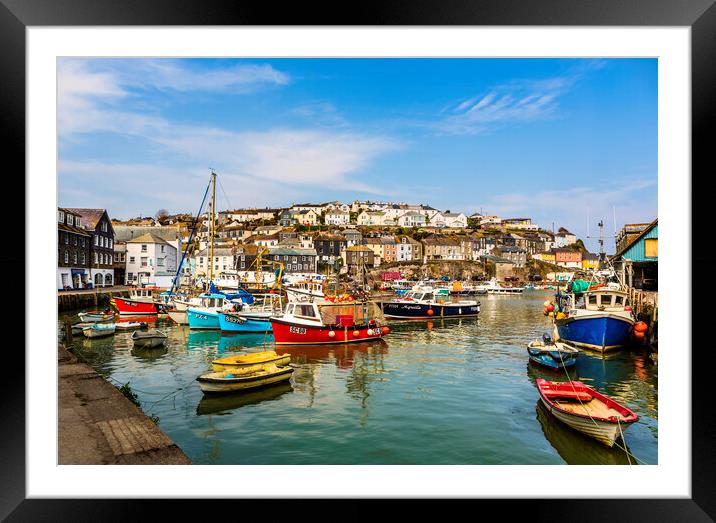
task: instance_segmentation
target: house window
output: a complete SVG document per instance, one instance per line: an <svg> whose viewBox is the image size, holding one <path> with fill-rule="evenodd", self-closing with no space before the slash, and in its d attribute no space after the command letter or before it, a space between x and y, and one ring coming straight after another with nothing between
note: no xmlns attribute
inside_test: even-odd
<svg viewBox="0 0 716 523"><path fill-rule="evenodd" d="M241 268L244 269L245 267L245 262L241 262Z"/></svg>
<svg viewBox="0 0 716 523"><path fill-rule="evenodd" d="M82 253L81 258L81 263L84 265L86 262L86 257L84 253Z"/></svg>
<svg viewBox="0 0 716 523"><path fill-rule="evenodd" d="M64 262L65 264L69 263L69 253L68 251L64 251Z"/></svg>
<svg viewBox="0 0 716 523"><path fill-rule="evenodd" d="M72 225L74 224L73 217L72 215L68 215L68 225Z"/></svg>
<svg viewBox="0 0 716 523"><path fill-rule="evenodd" d="M60 222L64 222L65 218L65 215L63 211L58 211L58 221Z"/></svg>
<svg viewBox="0 0 716 523"><path fill-rule="evenodd" d="M95 251L93 254L93 262L96 266L98 263L98 255Z"/></svg>
<svg viewBox="0 0 716 523"><path fill-rule="evenodd" d="M157 266L164 266L164 258L158 258L157 261Z"/></svg>
<svg viewBox="0 0 716 523"><path fill-rule="evenodd" d="M65 244L68 245L69 245L69 235L67 234L64 235L65 240Z"/></svg>
<svg viewBox="0 0 716 523"><path fill-rule="evenodd" d="M127 280L132 280L134 275L130 272L131 273L127 273Z"/></svg>
<svg viewBox="0 0 716 523"><path fill-rule="evenodd" d="M141 248L141 252L147 252L147 246L146 244L142 244Z"/></svg>
<svg viewBox="0 0 716 523"><path fill-rule="evenodd" d="M141 267L146 267L148 264L147 260L149 259L146 257L141 257L140 262Z"/></svg>
<svg viewBox="0 0 716 523"><path fill-rule="evenodd" d="M645 257L658 257L658 238L654 239L645 239L644 243Z"/></svg>
<svg viewBox="0 0 716 523"><path fill-rule="evenodd" d="M163 244L161 247L161 252L164 253L165 251L165 247Z"/></svg>
<svg viewBox="0 0 716 523"><path fill-rule="evenodd" d="M129 256L129 262L133 264L134 262L135 264L135 257L131 256L130 258Z"/></svg>
<svg viewBox="0 0 716 523"><path fill-rule="evenodd" d="M99 237L95 235L94 238L94 245L97 246L99 245L99 239L98 239Z"/></svg>

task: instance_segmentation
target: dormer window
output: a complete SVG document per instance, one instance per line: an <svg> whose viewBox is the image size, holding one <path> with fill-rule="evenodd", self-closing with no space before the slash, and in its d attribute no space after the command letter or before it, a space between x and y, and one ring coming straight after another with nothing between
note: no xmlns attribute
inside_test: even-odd
<svg viewBox="0 0 716 523"><path fill-rule="evenodd" d="M69 225L73 225L74 223L73 216L71 215L67 215L67 224Z"/></svg>
<svg viewBox="0 0 716 523"><path fill-rule="evenodd" d="M65 213L62 211L58 211L58 222L60 222L64 223L65 219Z"/></svg>

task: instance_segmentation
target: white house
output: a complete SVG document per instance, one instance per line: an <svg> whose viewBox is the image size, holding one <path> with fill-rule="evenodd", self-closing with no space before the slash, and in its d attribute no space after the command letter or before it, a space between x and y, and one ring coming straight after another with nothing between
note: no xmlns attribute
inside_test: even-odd
<svg viewBox="0 0 716 523"><path fill-rule="evenodd" d="M381 211L363 211L358 217L358 225L368 226L369 225L384 225L385 213Z"/></svg>
<svg viewBox="0 0 716 523"><path fill-rule="evenodd" d="M396 256L396 261L400 262L403 261L411 261L413 256L412 257L413 246L409 241L407 236L396 236L396 245L397 249Z"/></svg>
<svg viewBox="0 0 716 523"><path fill-rule="evenodd" d="M169 242L152 233L148 233L126 242L126 283L134 285L153 285L164 288L170 288L177 271L177 247Z"/></svg>
<svg viewBox="0 0 716 523"><path fill-rule="evenodd" d="M426 217L425 215L415 211L408 211L401 215L397 220L398 225L402 227L421 227L426 225Z"/></svg>
<svg viewBox="0 0 716 523"><path fill-rule="evenodd" d="M348 225L350 221L350 213L346 211L338 210L331 210L326 212L325 217L325 225Z"/></svg>
<svg viewBox="0 0 716 523"><path fill-rule="evenodd" d="M210 256L210 252L208 248L200 251L194 255L195 262L194 266L196 271L195 276L208 276L210 263L212 265L213 277L218 278L221 273L230 272L235 270L234 262L234 254L231 248L215 248L213 250L213 261Z"/></svg>
<svg viewBox="0 0 716 523"><path fill-rule="evenodd" d="M448 210L442 214L446 227L461 228L467 228L467 216L463 213L453 213Z"/></svg>

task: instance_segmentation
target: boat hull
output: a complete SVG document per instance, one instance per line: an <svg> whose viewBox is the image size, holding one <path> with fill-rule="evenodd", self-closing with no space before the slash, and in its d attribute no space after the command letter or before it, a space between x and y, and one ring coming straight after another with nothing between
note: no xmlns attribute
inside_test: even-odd
<svg viewBox="0 0 716 523"><path fill-rule="evenodd" d="M573 317L557 320L555 322L560 339L582 348L603 352L619 349L627 344L634 323L632 319L608 313L597 314L586 317Z"/></svg>
<svg viewBox="0 0 716 523"><path fill-rule="evenodd" d="M186 310L173 310L167 312L168 316L176 323L180 325L184 325L188 324L187 314Z"/></svg>
<svg viewBox="0 0 716 523"><path fill-rule="evenodd" d="M115 331L114 327L106 329L99 329L91 327L84 328L82 332L86 338L95 338L106 337L114 335Z"/></svg>
<svg viewBox="0 0 716 523"><path fill-rule="evenodd" d="M529 358L531 362L553 369L567 368L572 367L576 364L578 354L565 353L555 350L551 351L543 349L538 349L528 348Z"/></svg>
<svg viewBox="0 0 716 523"><path fill-rule="evenodd" d="M432 304L409 302L388 301L390 302L380 302L381 308L385 317L393 319L422 319L443 318L474 317L478 315L480 311L480 305L475 303L463 305L457 304Z"/></svg>
<svg viewBox="0 0 716 523"><path fill-rule="evenodd" d="M100 323L111 322L114 318L114 314L85 313L78 313L78 317L79 317L82 323Z"/></svg>
<svg viewBox="0 0 716 523"><path fill-rule="evenodd" d="M232 314L218 313L218 318L220 330L230 332L260 333L267 332L271 332L272 328L270 320L263 320L245 318Z"/></svg>
<svg viewBox="0 0 716 523"><path fill-rule="evenodd" d="M166 338L160 338L155 337L151 338L140 338L134 339L134 346L140 348L156 348L164 346L166 342Z"/></svg>
<svg viewBox="0 0 716 523"><path fill-rule="evenodd" d="M138 301L115 297L111 302L118 311L120 315L153 315L159 313L156 306L153 302Z"/></svg>
<svg viewBox="0 0 716 523"><path fill-rule="evenodd" d="M270 354L260 355L255 355L260 357L254 358L255 354L227 357L212 361L212 369L215 371L220 371L232 369L238 369L253 368L256 366L263 366L267 364L273 364L279 367L284 366L289 364L291 360L291 354L285 354L279 355L272 351Z"/></svg>
<svg viewBox="0 0 716 523"><path fill-rule="evenodd" d="M287 344L333 344L359 342L378 340L383 337L383 327L349 327L313 326L295 323L279 319L272 318L271 322L273 330L275 343L279 345Z"/></svg>
<svg viewBox="0 0 716 523"><path fill-rule="evenodd" d="M200 311L190 308L186 312L187 319L190 329L220 330L219 319L218 312Z"/></svg>
<svg viewBox="0 0 716 523"><path fill-rule="evenodd" d="M232 379L224 379L212 378L205 375L198 378L201 390L205 393L215 394L218 393L227 393L262 387L289 380L294 368L286 367L278 369L276 372L265 374L242 376L238 376Z"/></svg>

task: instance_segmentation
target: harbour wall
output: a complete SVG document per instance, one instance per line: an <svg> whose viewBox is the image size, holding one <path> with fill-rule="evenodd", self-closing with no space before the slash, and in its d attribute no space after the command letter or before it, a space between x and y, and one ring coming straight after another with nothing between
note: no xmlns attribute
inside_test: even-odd
<svg viewBox="0 0 716 523"><path fill-rule="evenodd" d="M92 291L78 291L72 292L62 291L58 293L58 311L61 312L72 310L92 308L103 308L108 306L109 302L112 297L129 297L129 291L125 289L99 289Z"/></svg>

